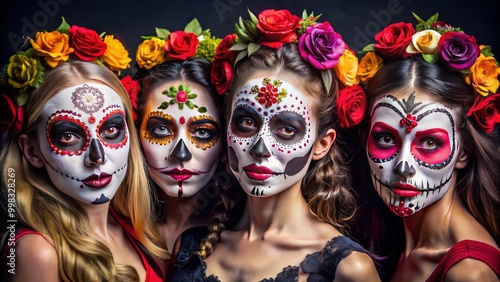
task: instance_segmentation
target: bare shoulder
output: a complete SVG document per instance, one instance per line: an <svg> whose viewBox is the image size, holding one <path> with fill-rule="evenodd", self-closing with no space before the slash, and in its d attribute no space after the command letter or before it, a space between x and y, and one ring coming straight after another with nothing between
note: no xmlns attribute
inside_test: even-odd
<svg viewBox="0 0 500 282"><path fill-rule="evenodd" d="M361 252L353 251L350 255L343 259L339 264L336 271L335 277L335 281L380 281L378 274L373 261L371 257L366 254Z"/></svg>
<svg viewBox="0 0 500 282"><path fill-rule="evenodd" d="M16 241L16 269L13 281L60 281L58 267L58 257L55 249L42 235L31 234L29 235L24 235Z"/></svg>
<svg viewBox="0 0 500 282"><path fill-rule="evenodd" d="M498 278L492 269L485 263L475 259L468 258L460 261L450 268L446 275L446 281L498 281Z"/></svg>

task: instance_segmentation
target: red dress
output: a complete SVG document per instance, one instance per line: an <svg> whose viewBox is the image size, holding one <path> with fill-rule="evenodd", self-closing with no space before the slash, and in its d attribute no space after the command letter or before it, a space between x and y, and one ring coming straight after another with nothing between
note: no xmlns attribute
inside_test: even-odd
<svg viewBox="0 0 500 282"><path fill-rule="evenodd" d="M124 231L127 238L134 248L139 255L143 265L146 271L146 282L162 282L164 275L158 266L153 260L150 256L146 255L145 249L139 241L136 233L129 221L121 216L115 211L110 208L110 212L113 217L122 227ZM52 245L52 243L40 233L34 230L30 229L23 228L17 232L14 240L17 240L23 236L32 234L42 236L48 242ZM2 258L2 262L6 258L7 252L9 248L8 246L4 251Z"/></svg>
<svg viewBox="0 0 500 282"><path fill-rule="evenodd" d="M469 258L478 260L486 264L495 272L498 277L500 277L500 250L499 250L492 246L482 242L470 240L464 240L457 243L451 248L446 253L441 260L432 274L426 281L444 281L446 274L452 266L464 259Z"/></svg>

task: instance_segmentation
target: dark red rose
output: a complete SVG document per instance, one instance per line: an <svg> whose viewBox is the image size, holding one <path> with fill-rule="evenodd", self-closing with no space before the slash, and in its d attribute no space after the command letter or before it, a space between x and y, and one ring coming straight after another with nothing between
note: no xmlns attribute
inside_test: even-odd
<svg viewBox="0 0 500 282"><path fill-rule="evenodd" d="M339 91L339 95L337 101L337 116L339 123L342 128L347 128L359 124L363 119L365 114L366 108L366 96L362 88L358 84L350 87L345 88Z"/></svg>
<svg viewBox="0 0 500 282"><path fill-rule="evenodd" d="M138 103L138 94L140 90L140 86L138 82L134 80L133 80L131 76L127 75L121 79L121 82L127 92L128 95L132 105L133 111L133 120L136 121L138 117L137 113L139 108Z"/></svg>
<svg viewBox="0 0 500 282"><path fill-rule="evenodd" d="M281 47L285 43L293 42L299 38L296 32L300 26L300 18L292 14L287 10L279 10L269 9L261 12L258 16L259 23L258 21L257 27L262 34L262 38L259 39L259 43L264 46L267 46L275 49Z"/></svg>
<svg viewBox="0 0 500 282"><path fill-rule="evenodd" d="M74 54L80 59L84 61L93 61L97 58L103 55L106 50L107 46L96 32L92 30L86 28L73 25L68 29L70 37L70 44L74 49Z"/></svg>
<svg viewBox="0 0 500 282"><path fill-rule="evenodd" d="M24 107L17 107L15 103L8 96L4 94L0 94L0 133L6 133L10 131L15 135L21 131L24 118Z"/></svg>
<svg viewBox="0 0 500 282"><path fill-rule="evenodd" d="M211 83L213 84L220 95L224 94L228 90L232 80L233 76L233 72L232 63L226 60L222 59L216 59L212 62L211 75Z"/></svg>
<svg viewBox="0 0 500 282"><path fill-rule="evenodd" d="M390 60L405 58L412 55L406 52L406 48L409 44L415 31L411 23L399 22L401 23L395 23L390 25L385 28L375 36L376 43L374 45L375 50L383 57Z"/></svg>
<svg viewBox="0 0 500 282"><path fill-rule="evenodd" d="M495 94L485 98L481 96L476 97L474 103L470 109L467 114L468 117L473 116L476 122L476 124L483 128L487 133L491 133L494 130L495 124L500 123L500 94Z"/></svg>
<svg viewBox="0 0 500 282"><path fill-rule="evenodd" d="M236 40L237 36L234 34L229 34L223 38L216 48L215 53L215 58L218 59L223 59L227 60L231 62L234 62L238 53L237 51L233 51L229 50L234 44L235 39Z"/></svg>
<svg viewBox="0 0 500 282"><path fill-rule="evenodd" d="M199 41L196 34L191 32L176 31L171 33L170 33L168 37L165 45L165 49L170 59L186 60L187 59L193 57L196 53L197 48L199 44Z"/></svg>

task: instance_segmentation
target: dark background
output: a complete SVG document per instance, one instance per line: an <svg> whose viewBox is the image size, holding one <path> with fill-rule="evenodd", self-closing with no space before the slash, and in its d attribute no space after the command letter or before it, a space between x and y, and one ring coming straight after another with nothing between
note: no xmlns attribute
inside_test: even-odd
<svg viewBox="0 0 500 282"><path fill-rule="evenodd" d="M121 1L73 0L31 0L25 1L1 0L1 35L0 65L5 64L10 56L19 49L22 43L22 36L34 36L36 31L43 30L51 31L57 29L63 15L68 23L93 29L100 33L104 31L114 35L122 41L134 60L137 45L141 42L140 35L153 35L156 27L163 27L172 31L182 29L192 19L196 17L204 28L210 28L214 35L220 37L234 32L234 24L240 15L247 19L246 10L248 6L257 16L260 11L267 8L286 9L300 16L303 10L313 11L317 14L322 14L320 21L328 20L337 32L341 33L351 48L357 51L369 43L373 43L373 35L389 23L400 21L416 23L411 14L412 10L422 18L426 19L436 12L440 13L439 19L461 28L467 33L476 37L478 44L492 45L494 53L500 54L500 17L498 0L477 0L473 1L455 0L333 0L328 1L312 0L291 0L287 1L267 0L181 0L159 1L147 0L139 1L125 0Z"/></svg>

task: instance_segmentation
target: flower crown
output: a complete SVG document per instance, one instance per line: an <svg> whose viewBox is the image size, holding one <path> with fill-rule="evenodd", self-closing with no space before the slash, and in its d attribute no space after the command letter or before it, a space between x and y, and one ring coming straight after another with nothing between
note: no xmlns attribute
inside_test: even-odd
<svg viewBox="0 0 500 282"><path fill-rule="evenodd" d="M50 32L46 31L37 32L35 39L27 38L22 50L11 56L9 60L0 73L0 83L1 87L0 98L0 133L9 132L14 135L18 134L21 130L24 118L24 107L34 90L42 83L44 72L51 69L64 62L72 59L92 62L106 67L117 74L128 68L131 61L127 51L121 42L112 35L98 34L93 30L74 25L70 26L62 17L62 24L55 30Z"/></svg>
<svg viewBox="0 0 500 282"><path fill-rule="evenodd" d="M327 21L320 23L316 22L321 15L308 14L305 10L300 17L292 14L287 10L276 10L270 9L262 11L257 17L248 9L249 19L245 20L240 17L235 26L236 34L231 34L224 37L216 49L215 58L212 64L212 72L211 81L220 94L224 94L228 89L233 78L233 66L240 60L253 54L263 46L275 49L279 48L286 43L293 43L297 45L301 57L315 68L321 71L322 79L328 93L332 82L332 70L342 84L337 101L337 113L339 124L343 127L348 127L358 124L362 120L366 107L366 99L362 88L358 86L359 80L356 75L358 60L354 52L350 50L342 38Z"/></svg>
<svg viewBox="0 0 500 282"><path fill-rule="evenodd" d="M412 13L418 23L414 29L411 23L392 23L374 36L376 43L367 45L361 52L366 53L359 63L358 74L359 79L364 82L372 78L385 62L401 59L420 54L425 61L431 64L440 63L451 69L463 74L465 80L474 90L476 97L474 102L467 114L467 118L473 116L477 124L487 132L493 132L495 123L500 123L500 94L495 94L499 87L499 81L500 69L498 63L492 54L490 46L477 45L474 37L465 33L460 29L438 20L438 12L425 21L414 13Z"/></svg>
<svg viewBox="0 0 500 282"><path fill-rule="evenodd" d="M213 60L216 47L222 39L212 36L209 29L203 30L200 25L197 19L194 19L187 24L183 31L175 31L171 32L163 28L156 28L156 36L141 36L145 40L138 45L136 53L136 62L139 67L145 69L150 69L159 64L169 60L186 60L190 58L204 58L210 61Z"/></svg>

